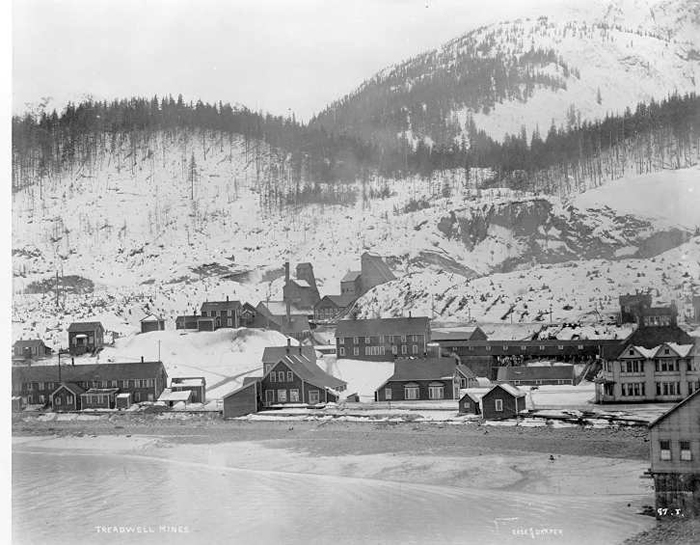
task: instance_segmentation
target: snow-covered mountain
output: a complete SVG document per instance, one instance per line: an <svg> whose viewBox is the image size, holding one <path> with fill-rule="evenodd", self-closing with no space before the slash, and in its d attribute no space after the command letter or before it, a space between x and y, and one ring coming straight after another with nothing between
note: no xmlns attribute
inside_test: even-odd
<svg viewBox="0 0 700 545"><path fill-rule="evenodd" d="M586 120L603 119L607 113L619 114L641 102L662 99L672 92L684 93L697 90L700 83L700 7L695 0L596 0L534 19L519 19L478 28L433 50L381 71L353 92L324 111L313 121L328 129L367 137L380 130L385 138L405 137L414 144L421 140L428 145L459 142L471 121L494 138L501 139L507 134L520 134L523 126L529 136L537 129L543 137L553 124L559 127L575 126Z"/></svg>

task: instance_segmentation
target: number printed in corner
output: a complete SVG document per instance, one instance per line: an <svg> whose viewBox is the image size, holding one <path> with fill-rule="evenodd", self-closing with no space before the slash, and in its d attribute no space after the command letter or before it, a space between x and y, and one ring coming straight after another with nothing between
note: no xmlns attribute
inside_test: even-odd
<svg viewBox="0 0 700 545"><path fill-rule="evenodd" d="M682 509L678 508L673 509L665 508L658 508L656 513L660 516L684 517L684 515L682 511Z"/></svg>

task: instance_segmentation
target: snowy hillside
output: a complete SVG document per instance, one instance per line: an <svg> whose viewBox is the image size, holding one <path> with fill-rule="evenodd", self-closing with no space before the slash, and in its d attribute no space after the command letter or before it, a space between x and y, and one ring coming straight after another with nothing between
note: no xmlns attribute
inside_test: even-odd
<svg viewBox="0 0 700 545"><path fill-rule="evenodd" d="M697 90L700 82L700 9L696 0L597 0L542 13L538 18L512 20L478 28L452 40L441 47L385 69L320 114L316 121L327 129L370 137L371 131L386 131L383 137L406 138L415 147L419 141L430 147L468 140L470 121L494 138L502 141L506 134L519 135L524 127L529 138L536 130L543 139L552 125L568 128L579 126L582 121L601 120L608 114L622 114L627 107L634 110L638 102L659 101L675 91L681 94ZM376 118L382 119L382 128L376 127Z"/></svg>
<svg viewBox="0 0 700 545"><path fill-rule="evenodd" d="M573 261L557 265L538 265L526 271L496 274L467 281L463 278L451 273L417 273L377 287L358 300L359 317L382 317L414 315L423 315L441 319L494 322L506 321L521 322L601 322L594 328L606 330L605 323L614 324L615 313L619 311L618 295L651 289L656 304L675 302L680 310L682 321L690 311L686 306L689 296L700 291L700 237L694 237L689 242L653 258L614 261L604 260L591 260Z"/></svg>

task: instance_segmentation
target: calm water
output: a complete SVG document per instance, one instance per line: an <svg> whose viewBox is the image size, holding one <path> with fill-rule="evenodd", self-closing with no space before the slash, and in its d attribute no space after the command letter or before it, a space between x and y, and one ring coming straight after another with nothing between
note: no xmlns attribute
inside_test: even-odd
<svg viewBox="0 0 700 545"><path fill-rule="evenodd" d="M636 515L626 505L628 498L595 497L591 498L553 497L506 492L473 490L405 483L392 483L359 479L253 471L188 462L132 456L15 450L13 458L13 542L18 544L203 543L365 544L412 543L583 543L587 545L616 543L650 525L650 518ZM544 529L551 533L537 536Z"/></svg>

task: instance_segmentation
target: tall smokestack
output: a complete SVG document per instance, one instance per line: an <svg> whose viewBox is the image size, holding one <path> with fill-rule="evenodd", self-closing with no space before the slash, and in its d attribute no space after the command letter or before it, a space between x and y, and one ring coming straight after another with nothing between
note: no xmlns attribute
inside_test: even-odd
<svg viewBox="0 0 700 545"><path fill-rule="evenodd" d="M286 353L289 354L290 352L291 344L291 340L288 336L287 340Z"/></svg>
<svg viewBox="0 0 700 545"><path fill-rule="evenodd" d="M285 262L284 266L285 272L285 285L289 282L290 278L290 266L289 262Z"/></svg>
<svg viewBox="0 0 700 545"><path fill-rule="evenodd" d="M298 347L299 354L301 357L302 353L302 347L301 342Z"/></svg>

